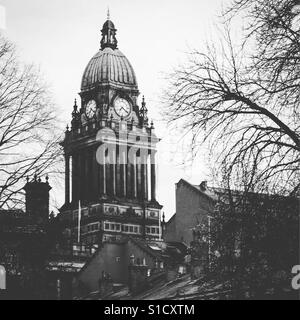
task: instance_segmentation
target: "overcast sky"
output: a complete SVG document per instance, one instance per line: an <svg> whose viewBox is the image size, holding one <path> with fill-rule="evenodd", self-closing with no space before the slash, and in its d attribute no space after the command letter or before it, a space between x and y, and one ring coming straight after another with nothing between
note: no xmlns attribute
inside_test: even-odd
<svg viewBox="0 0 300 320"><path fill-rule="evenodd" d="M150 117L154 119L158 134L162 139L160 147L160 158L158 172L158 196L168 219L175 211L175 184L180 178L184 178L192 183L197 184L208 178L209 173L206 164L205 150L203 148L201 156L192 167L179 165L186 150L182 150L182 143L178 140L181 135L170 135L160 115L161 106L159 99L167 84L165 74L178 64L183 62L185 55L191 48L204 49L205 41L213 38L216 31L215 25L223 4L228 4L230 0L147 0L53 0L49 1L39 0L0 0L0 5L4 6L6 13L6 36L17 44L19 51L20 58L27 62L33 62L40 66L46 80L50 85L62 119L66 124L70 122L73 103L80 89L81 78L86 65L99 48L101 35L100 31L106 19L107 9L109 5L112 20L118 29L117 38L119 42L119 49L127 56L134 68L137 76L141 94L145 95L150 113ZM63 199L58 198L62 205Z"/></svg>

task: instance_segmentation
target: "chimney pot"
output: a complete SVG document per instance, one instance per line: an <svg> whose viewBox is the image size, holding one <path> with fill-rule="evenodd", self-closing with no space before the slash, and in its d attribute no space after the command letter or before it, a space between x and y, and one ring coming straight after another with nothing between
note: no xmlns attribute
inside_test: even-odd
<svg viewBox="0 0 300 320"><path fill-rule="evenodd" d="M207 189L207 185L208 185L207 181L203 181L202 183L201 181L200 188L202 191L206 191Z"/></svg>

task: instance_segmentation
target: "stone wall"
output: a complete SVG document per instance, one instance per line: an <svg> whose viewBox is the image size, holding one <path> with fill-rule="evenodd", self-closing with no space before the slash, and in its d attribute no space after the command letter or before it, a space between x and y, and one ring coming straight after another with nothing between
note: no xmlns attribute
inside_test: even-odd
<svg viewBox="0 0 300 320"><path fill-rule="evenodd" d="M191 185L186 182L180 181L176 186L176 215L172 219L166 226L165 237L167 241L174 241L183 242L188 245L190 245L190 243L193 239L193 235L192 228L202 223L207 225L208 216L213 210L213 204L211 199L206 195L202 193Z"/></svg>

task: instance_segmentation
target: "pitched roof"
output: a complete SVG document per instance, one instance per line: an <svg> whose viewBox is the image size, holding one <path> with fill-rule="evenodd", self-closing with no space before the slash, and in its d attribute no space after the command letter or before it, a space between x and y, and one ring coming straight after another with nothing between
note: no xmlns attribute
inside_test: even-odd
<svg viewBox="0 0 300 320"><path fill-rule="evenodd" d="M177 184L177 185L182 184L195 191L200 194L205 196L212 200L216 201L218 198L216 191L217 191L217 188L213 188L205 187L207 188L202 188L201 185L194 185L190 183L183 179L181 179ZM222 189L218 190L221 191L221 190Z"/></svg>
<svg viewBox="0 0 300 320"><path fill-rule="evenodd" d="M130 237L129 240L130 241L137 246L142 250L144 251L151 256L157 259L162 260L164 259L162 252L162 249L161 251L155 250L152 247L151 249L150 243L145 240L141 239L138 239Z"/></svg>
<svg viewBox="0 0 300 320"><path fill-rule="evenodd" d="M166 223L167 225L171 223L176 217L176 212Z"/></svg>

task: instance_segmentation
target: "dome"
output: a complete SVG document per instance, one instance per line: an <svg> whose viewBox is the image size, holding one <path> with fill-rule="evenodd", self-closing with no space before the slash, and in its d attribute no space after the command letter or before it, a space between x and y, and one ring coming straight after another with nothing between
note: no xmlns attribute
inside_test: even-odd
<svg viewBox="0 0 300 320"><path fill-rule="evenodd" d="M107 47L98 52L90 61L87 66L83 75L81 87L81 91L92 89L100 84L111 84L124 87L124 86L128 86L137 88L137 82L134 70L130 63L123 53L120 50Z"/></svg>
<svg viewBox="0 0 300 320"><path fill-rule="evenodd" d="M115 29L115 25L114 24L111 20L108 20L104 23L103 28L104 29L106 28Z"/></svg>

